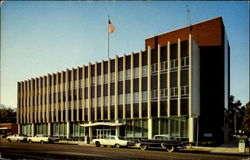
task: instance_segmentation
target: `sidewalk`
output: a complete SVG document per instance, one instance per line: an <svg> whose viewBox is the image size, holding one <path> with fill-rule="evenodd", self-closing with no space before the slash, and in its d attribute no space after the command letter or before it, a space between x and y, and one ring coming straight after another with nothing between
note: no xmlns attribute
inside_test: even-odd
<svg viewBox="0 0 250 160"><path fill-rule="evenodd" d="M249 149L247 146L246 149L245 153L239 153L239 150L237 145L231 144L224 144L218 147L213 147L210 152L210 153L215 154L224 154L237 155L241 155L250 156Z"/></svg>

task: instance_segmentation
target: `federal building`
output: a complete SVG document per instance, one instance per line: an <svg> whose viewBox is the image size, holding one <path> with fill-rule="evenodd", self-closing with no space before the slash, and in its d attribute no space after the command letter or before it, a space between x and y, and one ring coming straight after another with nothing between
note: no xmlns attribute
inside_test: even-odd
<svg viewBox="0 0 250 160"><path fill-rule="evenodd" d="M170 135L174 137L194 142L198 133L200 141L223 141L225 129L224 124L224 111L228 106L228 101L230 90L230 49L223 22L222 17L217 17L205 21L151 37L145 39L145 50L138 51L104 60L87 64L73 68L17 82L17 120L19 133L31 136L38 134L44 134L66 138L79 138L87 136L91 139L108 135L116 135L134 139L152 138L153 135L159 134Z"/></svg>

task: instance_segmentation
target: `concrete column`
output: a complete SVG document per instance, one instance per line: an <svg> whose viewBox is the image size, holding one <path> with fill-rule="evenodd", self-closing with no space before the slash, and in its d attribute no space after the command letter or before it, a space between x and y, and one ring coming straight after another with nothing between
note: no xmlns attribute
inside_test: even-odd
<svg viewBox="0 0 250 160"><path fill-rule="evenodd" d="M55 113L54 104L54 97L55 87L54 86L55 74L52 74L51 79L51 111L50 109L51 113L51 122L55 122L54 111Z"/></svg>
<svg viewBox="0 0 250 160"><path fill-rule="evenodd" d="M80 101L79 92L79 87L80 89L79 85L80 81L79 76L79 67L77 67L77 71L76 75L77 73L76 85L76 89L77 93L76 91L77 96L76 105L77 111L77 113L76 116L77 114L76 121L79 121L79 112L80 104L79 99Z"/></svg>
<svg viewBox="0 0 250 160"><path fill-rule="evenodd" d="M194 137L195 133L194 128L194 118L192 118L192 107L191 109L192 105L191 106L192 102L192 98L191 96L192 94L192 89L191 91L192 85L192 71L191 73L192 69L192 63L191 59L192 55L192 38L190 33L189 38L189 44L188 42L189 48L188 52L189 60L189 102L188 106L189 112L189 122L188 124L189 142L194 142Z"/></svg>
<svg viewBox="0 0 250 160"><path fill-rule="evenodd" d="M31 136L34 137L35 135L35 124L33 122L31 125Z"/></svg>
<svg viewBox="0 0 250 160"><path fill-rule="evenodd" d="M20 82L17 82L17 97L16 101L17 99L17 104L16 117L16 123L19 124L20 123L20 119L19 121L20 117L20 106L21 108L20 104L20 100L19 102L20 96Z"/></svg>
<svg viewBox="0 0 250 160"><path fill-rule="evenodd" d="M91 121L92 117L91 116L91 63L89 63L88 68L88 121Z"/></svg>
<svg viewBox="0 0 250 160"><path fill-rule="evenodd" d="M139 118L142 118L142 52L140 49L139 54Z"/></svg>
<svg viewBox="0 0 250 160"><path fill-rule="evenodd" d="M70 123L71 122L67 121L66 126L66 137L69 138L70 136Z"/></svg>
<svg viewBox="0 0 250 160"><path fill-rule="evenodd" d="M36 77L35 80L35 86L34 93L35 97L34 102L35 107L34 114L34 122L37 123L38 121L37 113L37 109L38 103L37 105L38 101L37 103L38 90L37 87L38 83L38 79Z"/></svg>
<svg viewBox="0 0 250 160"><path fill-rule="evenodd" d="M148 119L152 118L151 117L151 48L152 47L148 46L148 52L147 50L148 54L148 82L147 86L148 88L147 87L148 91Z"/></svg>
<svg viewBox="0 0 250 160"><path fill-rule="evenodd" d="M31 123L34 123L34 103L33 99L34 95L34 89L36 88L33 87L34 83L34 79L32 77L31 82L31 102L30 100L31 104L31 111L30 109L31 113Z"/></svg>
<svg viewBox="0 0 250 160"><path fill-rule="evenodd" d="M83 64L82 71L82 121L86 121L85 116L85 110L86 106L85 95L86 94L85 91L85 67Z"/></svg>
<svg viewBox="0 0 250 160"><path fill-rule="evenodd" d="M38 100L38 122L41 123L42 122L41 119L41 115L42 109L41 111L42 107L41 109L42 105L41 104L41 97L42 93L41 84L42 77L39 77L39 81L38 90L39 92L38 97L39 95Z"/></svg>
<svg viewBox="0 0 250 160"><path fill-rule="evenodd" d="M111 67L111 62L109 61L111 61L109 57L108 62L108 120L110 120L111 119L110 114L110 108L111 102L110 104L111 100L110 91L111 75L110 73Z"/></svg>
<svg viewBox="0 0 250 160"><path fill-rule="evenodd" d="M51 136L52 132L51 134L51 123L48 123L48 136Z"/></svg>
<svg viewBox="0 0 250 160"><path fill-rule="evenodd" d="M30 123L30 86L29 88L30 84L30 80L27 80L27 87L26 85L27 89L27 97L26 95L27 99L27 115L26 113L27 119L27 123Z"/></svg>
<svg viewBox="0 0 250 160"><path fill-rule="evenodd" d="M23 82L20 82L20 105L19 109L20 107L19 112L20 122L18 123L23 123L23 119L22 121L23 117L22 115L23 113Z"/></svg>
<svg viewBox="0 0 250 160"><path fill-rule="evenodd" d="M24 81L23 84L24 91L23 92L23 103L24 101L23 105L24 103L23 108L23 122L26 123L27 116L26 115L26 106L27 108L26 101L26 81Z"/></svg>
<svg viewBox="0 0 250 160"><path fill-rule="evenodd" d="M49 93L51 93L50 90L50 85L49 80L50 74L48 74L46 78L46 82L47 86L46 87L46 119L48 124L50 121L50 117L49 112L50 108L49 99Z"/></svg>
<svg viewBox="0 0 250 160"><path fill-rule="evenodd" d="M42 122L45 123L46 123L46 116L45 118L46 114L45 116L46 110L45 111L46 104L46 99L45 101L46 93L46 89L47 87L45 85L46 80L46 76L44 76L43 79L43 85L42 100L43 101L42 108Z"/></svg>
<svg viewBox="0 0 250 160"><path fill-rule="evenodd" d="M153 132L153 123L152 118L149 118L148 121L148 139L152 139L153 135L152 136Z"/></svg>
<svg viewBox="0 0 250 160"><path fill-rule="evenodd" d="M118 56L116 56L115 59L115 117L114 115L116 121L117 119L118 121L118 75L119 77L118 72Z"/></svg>
<svg viewBox="0 0 250 160"><path fill-rule="evenodd" d="M161 51L160 53L161 49L161 47L158 43L158 59L157 63L158 61L158 67L157 65L158 69L158 73L157 86L158 84L157 88L158 92L156 93L158 93L157 108L158 110L157 115L158 119L161 115L160 112L161 114L161 106L160 108L161 104L161 82L160 84L161 80L160 82L161 78Z"/></svg>
<svg viewBox="0 0 250 160"><path fill-rule="evenodd" d="M133 93L134 85L134 81L133 83L134 79L134 54L132 51L131 56L130 62L131 66L130 68L131 72L131 74L130 78L131 76L130 85L130 100L131 98L130 102L131 101L130 105L131 115L132 120L134 117L134 91Z"/></svg>
<svg viewBox="0 0 250 160"><path fill-rule="evenodd" d="M66 113L65 118L65 122L67 122L68 124L69 118L68 116L69 112L68 114L69 105L69 101L68 97L69 97L68 93L69 89L69 78L68 80L69 74L69 69L67 69L66 72L66 78L65 76L66 79L65 88L66 86L65 91L66 98L65 101L65 115Z"/></svg>
<svg viewBox="0 0 250 160"><path fill-rule="evenodd" d="M70 81L71 85L71 90L70 88L71 92L71 103L70 107L71 111L71 119L69 119L71 122L74 121L74 109L75 105L74 100L74 88L75 90L74 81L74 68L72 68L71 73L71 83Z"/></svg>
<svg viewBox="0 0 250 160"><path fill-rule="evenodd" d="M177 79L177 87L178 93L177 106L177 110L178 116L181 116L181 42L179 38L178 41L178 54L177 52L178 58L177 56L178 64Z"/></svg>
<svg viewBox="0 0 250 160"><path fill-rule="evenodd" d="M120 134L120 127L118 126L116 126L116 128L115 132L116 136L119 136Z"/></svg>
<svg viewBox="0 0 250 160"><path fill-rule="evenodd" d="M195 138L194 140L195 131L194 128L195 130L194 123L194 118L190 117L189 116L188 123L188 133L189 137L188 135L189 139L189 142L194 142Z"/></svg>
<svg viewBox="0 0 250 160"><path fill-rule="evenodd" d="M148 139L151 139L152 137L152 127L153 129L152 124L151 109L151 48L152 47L148 46L148 51L147 49L148 55L148 85L147 83L148 89L148 107L147 105L148 109Z"/></svg>
<svg viewBox="0 0 250 160"><path fill-rule="evenodd" d="M18 134L21 134L21 126L22 125L18 124Z"/></svg>
<svg viewBox="0 0 250 160"><path fill-rule="evenodd" d="M171 95L170 80L171 66L170 57L170 53L171 55L170 50L170 43L168 40L167 53L168 68L167 79L167 91L168 95L167 104L168 105L167 108L168 109L167 114L169 118L170 116L170 103Z"/></svg>
<svg viewBox="0 0 250 160"><path fill-rule="evenodd" d="M97 105L98 101L98 99L97 95L98 97L97 92L98 81L97 68L97 61L95 64L95 104L94 109L95 107L95 111L94 114L95 112L94 116L94 120L97 120L97 112L98 112L97 108L98 104Z"/></svg>
<svg viewBox="0 0 250 160"><path fill-rule="evenodd" d="M63 93L65 90L65 83L63 83L63 74L66 72L62 71L61 74L61 82L60 86L61 90L60 88L61 94L61 100L60 104L61 110L61 122L64 122L64 118L66 116L62 113L65 113L63 112L65 108L64 105L63 97Z"/></svg>
<svg viewBox="0 0 250 160"><path fill-rule="evenodd" d="M88 127L89 131L89 138L90 142L92 142L93 136L92 127ZM88 123L91 124L91 122Z"/></svg>
<svg viewBox="0 0 250 160"><path fill-rule="evenodd" d="M124 55L123 58L123 119L127 118L126 117L126 55Z"/></svg>
<svg viewBox="0 0 250 160"><path fill-rule="evenodd" d="M101 66L101 120L104 120L104 93L103 95L104 89L104 62L102 59Z"/></svg>

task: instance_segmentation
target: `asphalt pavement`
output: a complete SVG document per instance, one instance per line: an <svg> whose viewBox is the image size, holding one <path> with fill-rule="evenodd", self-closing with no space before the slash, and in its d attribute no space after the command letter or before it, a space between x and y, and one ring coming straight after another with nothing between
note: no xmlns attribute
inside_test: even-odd
<svg viewBox="0 0 250 160"><path fill-rule="evenodd" d="M31 143L2 142L0 145L0 160L3 159L84 159L89 160L87 159L104 160L111 160L118 159L123 160L127 159L134 160L148 159L155 160L157 159L162 160L179 160L183 159L188 160L194 159L205 160L215 160L219 159L221 160L228 159L226 160L233 159L250 160L250 157L241 155L236 156L230 155L219 155L211 154L204 152L201 153L197 152L193 152L183 151L179 152L169 153L163 150L151 150L141 151L140 149L132 148L120 148L118 149L110 147L100 147L98 148L93 145L81 145L59 144L49 144Z"/></svg>

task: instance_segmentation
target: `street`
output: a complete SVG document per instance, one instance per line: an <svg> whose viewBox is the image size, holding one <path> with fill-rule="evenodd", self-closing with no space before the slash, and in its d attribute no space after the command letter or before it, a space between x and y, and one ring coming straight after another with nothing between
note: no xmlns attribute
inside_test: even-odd
<svg viewBox="0 0 250 160"><path fill-rule="evenodd" d="M103 147L97 148L92 145L80 145L58 144L49 144L31 143L33 144L28 143L2 142L0 145L0 160L3 159L92 159L99 160L128 159L132 160L139 159L165 159L163 160L170 159L172 160L181 159L191 160L196 159L202 160L231 159L249 159L248 157L244 156L217 155L210 154L206 153L195 153L181 152L169 153L162 150L151 150L141 151L140 149L130 148L120 148L118 149L110 147Z"/></svg>

